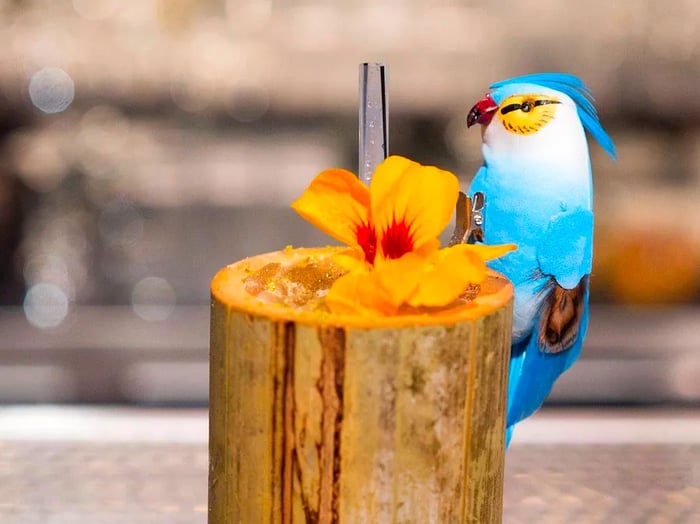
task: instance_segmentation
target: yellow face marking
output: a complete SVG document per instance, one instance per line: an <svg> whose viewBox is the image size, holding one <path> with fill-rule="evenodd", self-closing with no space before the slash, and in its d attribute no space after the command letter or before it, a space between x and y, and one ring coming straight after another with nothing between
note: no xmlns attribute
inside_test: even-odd
<svg viewBox="0 0 700 524"><path fill-rule="evenodd" d="M555 116L559 100L554 97L539 95L513 95L502 101L497 111L498 117L505 129L515 134L526 135L535 133L548 124Z"/></svg>

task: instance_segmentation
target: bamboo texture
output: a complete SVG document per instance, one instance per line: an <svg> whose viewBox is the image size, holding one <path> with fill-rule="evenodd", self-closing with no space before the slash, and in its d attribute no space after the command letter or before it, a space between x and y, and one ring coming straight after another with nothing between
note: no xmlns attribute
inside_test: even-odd
<svg viewBox="0 0 700 524"><path fill-rule="evenodd" d="M209 524L453 523L500 524L502 512L506 391L510 341L512 287L501 277L493 274L490 279L498 301L476 316L473 311L465 319L425 325L387 326L338 325L295 319L242 306L237 297L234 266L222 270L212 283L211 339Z"/></svg>

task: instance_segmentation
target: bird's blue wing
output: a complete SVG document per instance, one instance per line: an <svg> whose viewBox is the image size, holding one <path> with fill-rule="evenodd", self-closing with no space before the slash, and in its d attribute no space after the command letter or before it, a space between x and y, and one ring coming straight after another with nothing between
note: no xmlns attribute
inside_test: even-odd
<svg viewBox="0 0 700 524"><path fill-rule="evenodd" d="M593 216L590 211L579 209L571 212L564 211L553 218L546 233L537 247L537 269L533 276L539 283L540 306L535 316L528 336L520 340L512 346L509 379L508 414L507 420L508 436L512 433L512 426L536 411L544 401L556 379L575 362L580 353L588 322L589 273L591 269Z"/></svg>

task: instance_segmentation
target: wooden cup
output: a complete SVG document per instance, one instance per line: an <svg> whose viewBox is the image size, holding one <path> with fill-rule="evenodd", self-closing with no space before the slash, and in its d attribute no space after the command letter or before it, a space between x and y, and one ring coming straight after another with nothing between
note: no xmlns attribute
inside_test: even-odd
<svg viewBox="0 0 700 524"><path fill-rule="evenodd" d="M264 267L285 267L329 259L335 248L283 250L246 259L221 270L212 281L211 338L209 524L376 523L501 523L504 464L504 438L513 288L502 275L492 272L471 303L432 314L373 318L297 310L277 304L265 304L250 293L250 277Z"/></svg>

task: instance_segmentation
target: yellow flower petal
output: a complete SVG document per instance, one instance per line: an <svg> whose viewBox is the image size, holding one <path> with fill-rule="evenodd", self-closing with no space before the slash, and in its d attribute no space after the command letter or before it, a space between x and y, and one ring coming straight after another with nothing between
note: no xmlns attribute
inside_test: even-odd
<svg viewBox="0 0 700 524"><path fill-rule="evenodd" d="M338 314L358 314L372 316L377 314L387 316L396 314L398 307L388 301L382 288L378 286L375 272L353 272L340 277L333 285L325 297L326 303L332 312Z"/></svg>
<svg viewBox="0 0 700 524"><path fill-rule="evenodd" d="M424 258L428 257L435 254L439 250L440 246L440 241L438 238L434 238L427 241L419 248L413 252Z"/></svg>
<svg viewBox="0 0 700 524"><path fill-rule="evenodd" d="M517 249L516 244L489 245L479 244L457 244L449 248L473 253L478 256L481 260L486 261L492 260L500 257L508 253Z"/></svg>
<svg viewBox="0 0 700 524"><path fill-rule="evenodd" d="M336 254L332 257L332 261L339 266L348 271L360 271L368 269L368 265L365 260L364 252L359 248L349 248L351 249L344 250Z"/></svg>
<svg viewBox="0 0 700 524"><path fill-rule="evenodd" d="M426 267L416 291L406 302L410 305L416 307L422 306L431 307L438 307L450 304L464 292L469 284L479 284L486 278L486 266L483 260L471 250L460 249L458 245L450 248L442 249L435 257L435 263Z"/></svg>
<svg viewBox="0 0 700 524"><path fill-rule="evenodd" d="M404 303L408 298L414 294L424 273L425 267L428 262L426 258L414 253L409 253L398 259L377 261L373 272L376 279L376 285L383 290L383 294L390 303L397 308Z"/></svg>
<svg viewBox="0 0 700 524"><path fill-rule="evenodd" d="M382 248L383 235L395 223L408 225L413 244L413 250L419 250L428 242L434 241L448 224L454 211L459 191L459 182L456 176L449 172L431 166L427 167L399 156L391 156L378 166L373 176L370 189L371 197L371 215L377 233L379 244L379 250L384 257L394 258Z"/></svg>
<svg viewBox="0 0 700 524"><path fill-rule="evenodd" d="M322 172L314 179L300 198L290 205L305 219L332 237L350 246L357 246L356 230L358 225L368 222L368 218L370 198L368 189L352 172L342 169L330 169Z"/></svg>

